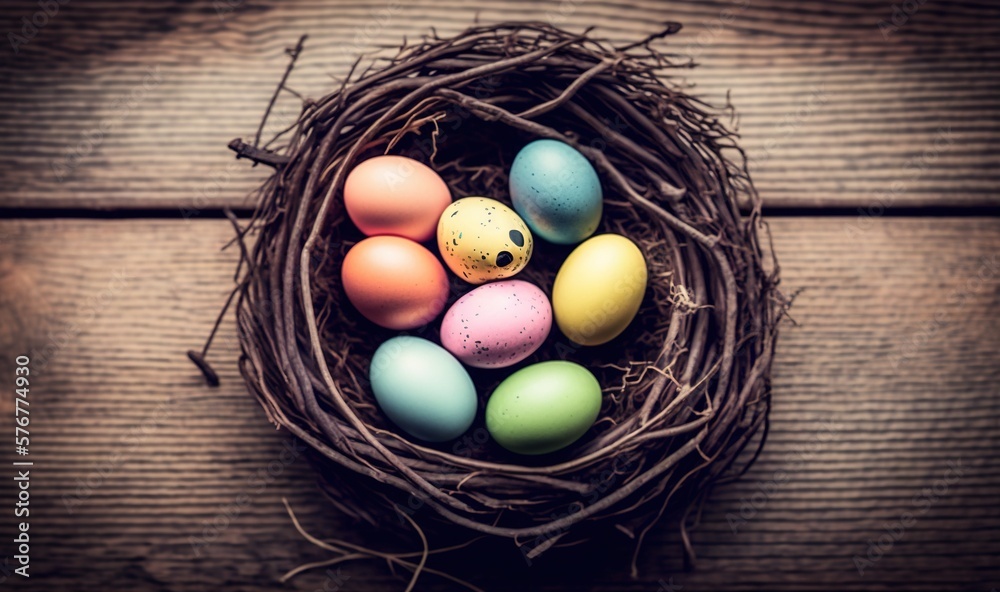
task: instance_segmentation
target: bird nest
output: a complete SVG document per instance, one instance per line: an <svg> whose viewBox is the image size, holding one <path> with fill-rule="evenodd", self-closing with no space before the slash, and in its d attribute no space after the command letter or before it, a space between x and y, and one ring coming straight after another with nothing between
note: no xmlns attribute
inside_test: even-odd
<svg viewBox="0 0 1000 592"><path fill-rule="evenodd" d="M639 539L666 512L677 518L689 553L687 527L712 486L745 470L763 443L770 404L769 376L778 322L786 304L777 291L778 265L760 248L767 231L760 218L760 203L734 135L720 120L732 110L716 109L686 94L671 73L691 62L656 49L679 25L624 47L536 22L473 27L451 38L428 36L361 71L354 68L337 90L318 100L306 101L296 124L278 136L275 150L234 140L237 155L277 169L259 190L259 203L249 225L237 227L242 254L235 295L242 375L272 421L307 443L326 466L320 472L333 502L351 516L379 525L390 512L424 528L442 524L515 541L528 558L611 527ZM597 423L574 445L552 454L528 458L504 451L488 437L481 414L488 395L508 372L473 369L481 409L472 429L457 441L436 445L415 441L393 426L377 408L366 376L376 346L396 334L368 321L346 300L339 268L348 249L363 237L344 214L343 189L346 175L357 163L379 154L399 154L425 162L440 174L456 196L483 195L510 203L507 173L519 148L536 138L558 139L576 148L595 166L605 191L604 214L598 231L622 234L639 246L647 261L649 282L640 310L627 331L605 346L579 348L556 330L526 363L563 358L587 366L603 385L604 401ZM529 266L517 277L537 284L548 294L568 248L539 242ZM439 321L413 333L437 340ZM455 279L449 303L472 287ZM210 376L210 369L197 353L193 357Z"/></svg>

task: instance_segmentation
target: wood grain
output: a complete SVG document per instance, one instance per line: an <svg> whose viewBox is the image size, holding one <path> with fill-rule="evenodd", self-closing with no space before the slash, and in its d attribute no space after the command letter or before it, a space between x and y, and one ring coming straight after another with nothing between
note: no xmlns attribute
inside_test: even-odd
<svg viewBox="0 0 1000 592"><path fill-rule="evenodd" d="M509 548L477 548L458 555L448 567L489 590L665 590L671 582L686 590L988 590L1000 583L1000 461L995 453L1000 442L1000 258L1000 221L993 219L858 219L830 218L775 218L771 222L788 292L801 289L792 314L799 325L785 325L775 366L773 427L764 454L745 479L716 491L693 538L701 559L697 571L684 572L672 526L657 527L640 556L638 581L625 578L628 543L624 538L605 541L605 551L586 549L582 559L551 552L530 568ZM13 356L29 351L33 360L33 404L32 578L17 587L36 590L274 590L283 571L326 555L297 536L279 502L286 495L308 526L324 536L405 545L346 522L320 498L304 458L280 462L287 435L272 428L237 376L231 321L210 356L224 381L219 389L206 388L183 352L202 340L229 286L235 253L218 251L231 234L225 220L49 220L0 221L0 375L11 376ZM949 461L960 462L964 472L860 578L852 561L920 496L944 477ZM343 590L400 590L402 584L374 562L342 567ZM286 589L316 590L325 584L322 573L295 579ZM733 532L729 523L745 503L758 503L755 512ZM0 398L3 429L10 429L11 397ZM196 555L191 541L207 533L214 539ZM428 577L421 589L451 590L444 581ZM12 515L3 512L0 533L13 533ZM12 499L11 481L4 478L0 498ZM772 487L778 471L788 478Z"/></svg>
<svg viewBox="0 0 1000 592"><path fill-rule="evenodd" d="M6 140L0 144L0 208L162 209L195 216L201 208L247 207L246 195L266 173L247 174L224 147L235 136L251 136L285 64L283 50L304 32L312 35L290 84L308 97L327 93L359 54L437 29L443 35L455 33L475 20L540 19L578 30L592 25L614 42L629 42L656 31L660 22L676 19L686 27L665 49L694 56L702 67L682 72L696 93L719 105L729 96L740 115L738 123L764 203L776 207L869 207L881 201L893 206L996 206L1000 131L1000 8L986 1L927 2L885 37L877 23L892 20L892 3L842 0L812 3L773 0L693 2L590 0L489 0L473 3L450 0L362 2L356 0L267 2L228 0L148 4L73 0L15 54L5 45L0 66L0 131ZM34 6L4 1L2 31L18 31ZM274 129L295 119L296 99L286 96L273 119Z"/></svg>

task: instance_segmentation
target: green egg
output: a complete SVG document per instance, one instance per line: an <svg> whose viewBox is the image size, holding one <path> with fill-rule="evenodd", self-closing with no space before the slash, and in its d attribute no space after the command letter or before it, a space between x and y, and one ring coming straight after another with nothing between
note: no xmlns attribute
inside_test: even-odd
<svg viewBox="0 0 1000 592"><path fill-rule="evenodd" d="M513 452L528 455L539 455L565 448L583 436L595 422L601 408L602 396L600 384L591 372L581 365L566 361L546 361L526 367L509 376L495 389L486 406L486 426L492 437L503 447Z"/></svg>

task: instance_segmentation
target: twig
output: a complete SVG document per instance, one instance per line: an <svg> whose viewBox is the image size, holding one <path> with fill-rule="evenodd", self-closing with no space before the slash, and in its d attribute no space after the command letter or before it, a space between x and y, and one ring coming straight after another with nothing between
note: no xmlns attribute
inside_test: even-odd
<svg viewBox="0 0 1000 592"><path fill-rule="evenodd" d="M303 49L304 43L308 36L303 34L299 39L296 45L292 48L286 49L286 53L291 57L280 81L275 90L268 104L255 135L253 146L255 148L260 145L260 138L269 115L275 104L280 93L284 89L288 78L297 60Z"/></svg>

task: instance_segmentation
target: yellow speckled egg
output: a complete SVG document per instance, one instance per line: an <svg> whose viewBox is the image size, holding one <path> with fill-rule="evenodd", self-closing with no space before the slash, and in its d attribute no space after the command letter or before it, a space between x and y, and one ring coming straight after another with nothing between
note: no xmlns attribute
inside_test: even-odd
<svg viewBox="0 0 1000 592"><path fill-rule="evenodd" d="M566 259L558 272L553 285L552 304L555 319L560 329L571 341L584 346L594 346L609 342L625 330L639 310L647 286L647 267L641 250L628 238L615 234L604 234L590 238L579 245Z"/></svg>
<svg viewBox="0 0 1000 592"><path fill-rule="evenodd" d="M455 201L445 209L440 218L437 231L438 246L443 259L452 272L469 283L478 284L513 276L527 265L533 251L533 238L525 222L509 207L498 201L483 197L467 197Z"/></svg>

